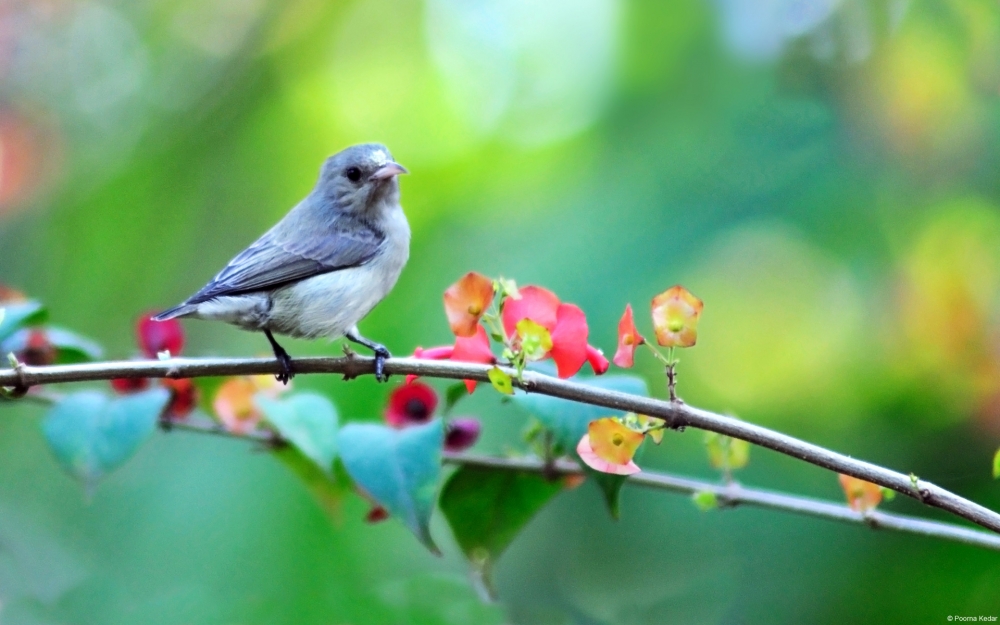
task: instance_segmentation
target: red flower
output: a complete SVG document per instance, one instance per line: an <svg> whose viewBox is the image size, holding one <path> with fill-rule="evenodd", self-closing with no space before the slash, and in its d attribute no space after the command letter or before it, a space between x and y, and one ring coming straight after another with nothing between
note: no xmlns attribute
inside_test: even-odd
<svg viewBox="0 0 1000 625"><path fill-rule="evenodd" d="M142 391L149 387L150 381L148 378L115 378L110 381L111 386L116 393L123 394L133 393Z"/></svg>
<svg viewBox="0 0 1000 625"><path fill-rule="evenodd" d="M462 451L472 446L477 441L481 431L481 426L479 421L474 418L455 418L448 423L445 435L444 445L444 449L450 451Z"/></svg>
<svg viewBox="0 0 1000 625"><path fill-rule="evenodd" d="M160 352L167 351L173 356L180 354L184 343L184 335L182 327L179 321L175 319L159 322L151 318L155 313L148 313L139 318L136 324L136 332L139 345L145 355L149 358L156 358Z"/></svg>
<svg viewBox="0 0 1000 625"><path fill-rule="evenodd" d="M589 331L585 315L580 308L572 304L561 303L556 295L546 289L535 286L528 286L520 289L521 299L509 298L505 300L502 318L504 328L508 336L514 338L517 334L517 324L524 319L528 319L545 328L551 334L552 348L546 356L552 358L556 364L559 377L566 378L576 374L582 367L584 363L589 361L596 374L601 374L607 370L608 364L602 353L587 343Z"/></svg>
<svg viewBox="0 0 1000 625"><path fill-rule="evenodd" d="M186 378L178 379L165 378L161 380L161 384L171 392L171 399L168 405L166 413L171 419L182 419L188 416L194 409L196 405L198 397L197 389L191 380Z"/></svg>
<svg viewBox="0 0 1000 625"><path fill-rule="evenodd" d="M632 367L634 363L634 354L637 347L645 342L644 338L635 327L631 305L628 304L618 326L618 347L613 359L614 363L619 367L628 368Z"/></svg>
<svg viewBox="0 0 1000 625"><path fill-rule="evenodd" d="M401 428L411 425L427 422L432 416L437 406L438 398L434 390L430 387L419 382L413 382L404 384L394 389L390 396L385 415L386 422L392 427Z"/></svg>
<svg viewBox="0 0 1000 625"><path fill-rule="evenodd" d="M381 522L388 519L390 515L386 509L379 505L373 505L373 506L366 515L365 520L368 523L373 524Z"/></svg>
<svg viewBox="0 0 1000 625"><path fill-rule="evenodd" d="M51 342L45 331L40 329L29 329L27 337L23 349L15 355L19 361L31 366L39 366L50 365L55 362L57 355L57 349Z"/></svg>
<svg viewBox="0 0 1000 625"><path fill-rule="evenodd" d="M425 349L418 347L413 354L415 358L442 360L488 364L495 364L496 359L491 350L490 341L485 329L480 324L475 334L470 337L456 337L454 346L442 346ZM476 389L476 380L464 380L468 391L471 394ZM409 375L405 378L407 383L412 382L417 376Z"/></svg>

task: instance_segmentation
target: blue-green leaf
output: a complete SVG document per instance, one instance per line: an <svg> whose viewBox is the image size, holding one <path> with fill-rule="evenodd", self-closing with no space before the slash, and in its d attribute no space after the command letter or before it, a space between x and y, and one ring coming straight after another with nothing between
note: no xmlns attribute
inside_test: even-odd
<svg viewBox="0 0 1000 625"><path fill-rule="evenodd" d="M328 474L332 473L333 465L337 452L338 417L332 402L318 393L302 392L281 400L258 394L253 400L266 419L282 437L291 443L322 470Z"/></svg>
<svg viewBox="0 0 1000 625"><path fill-rule="evenodd" d="M125 462L154 431L159 417L169 401L170 394L166 389L159 388L112 399L99 391L84 391L68 395L49 410L42 424L44 435L57 460L68 472L82 481L87 487L93 487L99 479Z"/></svg>
<svg viewBox="0 0 1000 625"><path fill-rule="evenodd" d="M443 425L439 418L428 423L399 430L373 424L349 424L342 428L339 437L341 460L351 478L392 515L398 518L434 553L439 553L429 533L429 522L436 496L441 469L441 454L443 443Z"/></svg>
<svg viewBox="0 0 1000 625"><path fill-rule="evenodd" d="M36 325L45 321L47 314L42 304L33 300L25 300L27 301L8 302L4 304L5 313L0 323L0 341L2 341L22 326L31 325Z"/></svg>

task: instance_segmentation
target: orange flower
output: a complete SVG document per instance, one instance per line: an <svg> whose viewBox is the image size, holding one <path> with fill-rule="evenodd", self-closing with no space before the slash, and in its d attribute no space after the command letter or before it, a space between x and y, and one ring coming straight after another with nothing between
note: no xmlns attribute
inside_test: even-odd
<svg viewBox="0 0 1000 625"><path fill-rule="evenodd" d="M679 284L653 298L651 306L652 318L658 344L667 347L689 347L695 345L697 338L697 323L703 308L703 302Z"/></svg>
<svg viewBox="0 0 1000 625"><path fill-rule="evenodd" d="M638 473L641 469L631 460L644 439L644 435L626 426L616 419L610 417L591 421L588 427L588 433L582 437L577 447L577 453L586 464L597 471L620 475L627 475Z"/></svg>
<svg viewBox="0 0 1000 625"><path fill-rule="evenodd" d="M839 481L846 495L849 507L853 510L859 512L865 512L873 509L881 502L883 495L881 487L875 484L847 475L839 474Z"/></svg>
<svg viewBox="0 0 1000 625"><path fill-rule="evenodd" d="M284 391L285 387L276 384L272 376L259 375L227 379L217 390L213 402L213 408L222 423L228 431L238 434L245 434L255 429L262 418L262 414L256 406L253 400L258 393L273 397Z"/></svg>
<svg viewBox="0 0 1000 625"><path fill-rule="evenodd" d="M476 334L476 329L480 319L494 299L493 281L477 272L470 272L448 288L444 293L444 303L447 317L452 331L457 337L470 337Z"/></svg>
<svg viewBox="0 0 1000 625"><path fill-rule="evenodd" d="M644 338L635 327L631 305L628 304L618 326L618 347L612 361L618 366L625 368L631 368L634 363L634 354L637 347L645 342Z"/></svg>

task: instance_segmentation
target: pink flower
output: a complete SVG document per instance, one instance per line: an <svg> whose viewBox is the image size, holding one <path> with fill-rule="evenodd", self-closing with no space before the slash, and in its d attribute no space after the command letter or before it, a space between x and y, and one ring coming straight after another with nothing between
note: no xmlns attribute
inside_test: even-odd
<svg viewBox="0 0 1000 625"><path fill-rule="evenodd" d="M505 300L502 316L503 325L508 337L518 340L518 323L527 318L550 332L552 347L544 357L551 357L555 363L559 377L566 378L573 376L580 370L585 362L589 362L597 375L603 373L608 369L607 360L600 351L587 343L589 331L585 315L580 308L572 304L561 303L555 294L543 288L531 285L520 289L521 299L509 298Z"/></svg>
<svg viewBox="0 0 1000 625"><path fill-rule="evenodd" d="M635 349L646 341L635 327L631 305L628 304L618 326L618 347L613 359L614 363L620 367L629 368L633 366Z"/></svg>
<svg viewBox="0 0 1000 625"><path fill-rule="evenodd" d="M173 356L177 356L182 350L184 343L184 336L183 329L179 321L175 319L164 321L154 321L151 317L157 313L151 312L140 317L136 324L136 333L139 345L145 355L149 358L156 358L160 352L167 351Z"/></svg>

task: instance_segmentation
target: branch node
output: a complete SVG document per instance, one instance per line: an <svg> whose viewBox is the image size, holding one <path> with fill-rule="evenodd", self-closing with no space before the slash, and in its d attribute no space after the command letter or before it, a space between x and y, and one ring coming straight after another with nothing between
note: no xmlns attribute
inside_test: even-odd
<svg viewBox="0 0 1000 625"><path fill-rule="evenodd" d="M19 399L26 396L31 386L27 381L25 377L25 371L26 365L18 360L15 354L12 352L8 354L8 359L14 372L17 374L18 380L17 384L8 391L6 389L3 394L7 399Z"/></svg>

